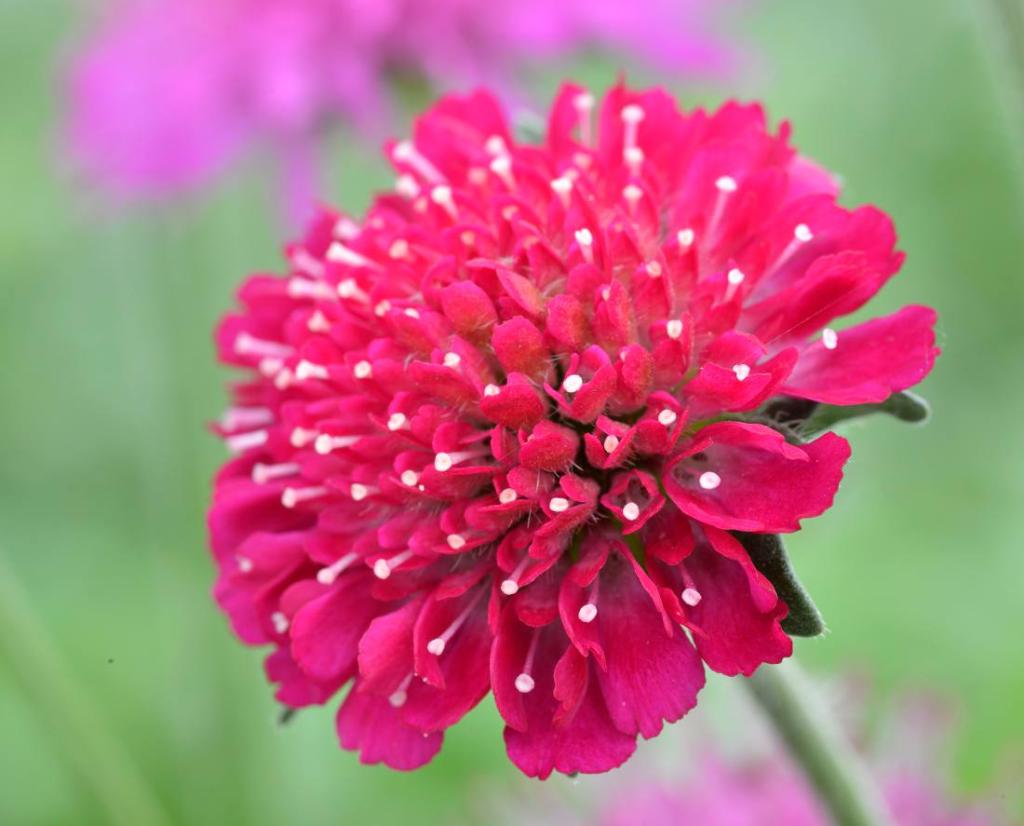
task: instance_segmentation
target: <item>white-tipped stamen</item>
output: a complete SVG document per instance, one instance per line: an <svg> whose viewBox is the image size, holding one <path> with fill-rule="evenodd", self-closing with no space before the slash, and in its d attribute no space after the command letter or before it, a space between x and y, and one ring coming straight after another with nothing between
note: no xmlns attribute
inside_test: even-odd
<svg viewBox="0 0 1024 826"><path fill-rule="evenodd" d="M622 512L624 519L631 522L637 520L640 515L640 508L638 504L634 502L627 502L623 507Z"/></svg>
<svg viewBox="0 0 1024 826"><path fill-rule="evenodd" d="M379 579L384 580L388 579L393 572L413 555L412 551L406 550L388 559L381 558L375 561L373 568L374 575Z"/></svg>
<svg viewBox="0 0 1024 826"><path fill-rule="evenodd" d="M676 238L678 244L682 250L686 250L694 243L695 237L695 233L693 229L689 228L685 228L678 232Z"/></svg>
<svg viewBox="0 0 1024 826"><path fill-rule="evenodd" d="M579 620L587 625L597 618L598 610L596 605L589 602L580 607L577 615Z"/></svg>
<svg viewBox="0 0 1024 826"><path fill-rule="evenodd" d="M393 432L404 428L408 421L407 417L403 414L399 412L390 415L387 422L387 429Z"/></svg>
<svg viewBox="0 0 1024 826"><path fill-rule="evenodd" d="M732 176L724 175L715 180L715 186L720 192L727 193L735 192L738 188L737 182Z"/></svg>
<svg viewBox="0 0 1024 826"><path fill-rule="evenodd" d="M838 344L838 334L833 328L824 328L822 332L822 342L824 347L829 350L835 350Z"/></svg>
<svg viewBox="0 0 1024 826"><path fill-rule="evenodd" d="M741 382L745 380L750 374L751 370L750 366L744 363L740 363L732 366L732 370L735 375L737 380Z"/></svg>
<svg viewBox="0 0 1024 826"><path fill-rule="evenodd" d="M745 275L739 268L731 268L727 274L727 280L730 285L735 286L742 284L745 279Z"/></svg>
<svg viewBox="0 0 1024 826"><path fill-rule="evenodd" d="M796 226L794 230L794 239L799 242L804 243L808 242L814 238L813 234L807 224L801 223Z"/></svg>
<svg viewBox="0 0 1024 826"><path fill-rule="evenodd" d="M430 640L427 644L426 649L431 655L438 656L442 655L446 647L446 641L439 637Z"/></svg>
<svg viewBox="0 0 1024 826"><path fill-rule="evenodd" d="M603 442L603 449L609 454L611 454L619 447L620 441L618 437L614 435L607 435Z"/></svg>
<svg viewBox="0 0 1024 826"><path fill-rule="evenodd" d="M483 390L483 395L488 397L497 395L500 393L500 389L497 385L493 384L487 384Z"/></svg>
<svg viewBox="0 0 1024 826"><path fill-rule="evenodd" d="M515 490L511 488L504 488L499 492L498 497L499 503L504 504L509 504L516 501L517 497L517 494Z"/></svg>
<svg viewBox="0 0 1024 826"><path fill-rule="evenodd" d="M396 689L388 698L389 704L394 708L401 708L406 702L408 698L408 688L414 676L413 672L409 672Z"/></svg>
<svg viewBox="0 0 1024 826"><path fill-rule="evenodd" d="M585 261L592 264L594 260L593 245L594 242L593 235L589 229L584 228L575 231L574 236L576 242Z"/></svg>
<svg viewBox="0 0 1024 826"><path fill-rule="evenodd" d="M571 202L571 194L573 187L572 179L566 176L562 176L551 180L550 187L558 197L564 209L568 209Z"/></svg>
<svg viewBox="0 0 1024 826"><path fill-rule="evenodd" d="M281 496L281 504L287 508L293 508L303 502L318 498L327 494L329 490L323 486L312 486L305 488L295 488L289 487L284 489Z"/></svg>
<svg viewBox="0 0 1024 826"><path fill-rule="evenodd" d="M458 214L456 206L451 188L445 185L435 186L431 191L430 196L432 201L443 209L453 220L457 220Z"/></svg>
<svg viewBox="0 0 1024 826"><path fill-rule="evenodd" d="M573 373L566 377L563 382L562 387L568 393L573 394L579 391L583 387L584 381L581 375Z"/></svg>
<svg viewBox="0 0 1024 826"><path fill-rule="evenodd" d="M325 380L329 379L329 372L327 368L321 365L316 364L306 360L302 360L296 365L294 373L296 380L301 381L305 381L310 379Z"/></svg>
<svg viewBox="0 0 1024 826"><path fill-rule="evenodd" d="M443 355L442 363L444 367L454 368L459 366L461 362L461 357L457 354L453 352L448 352Z"/></svg>
<svg viewBox="0 0 1024 826"><path fill-rule="evenodd" d="M341 216L336 222L333 228L333 234L338 238L345 240L353 240L359 236L360 230L359 225L349 217L345 216Z"/></svg>
<svg viewBox="0 0 1024 826"><path fill-rule="evenodd" d="M360 483L353 483L350 487L350 496L353 501L359 502L365 499L371 492L376 492L369 487Z"/></svg>
<svg viewBox="0 0 1024 826"><path fill-rule="evenodd" d="M571 503L569 500L563 497L553 497L549 502L549 507L552 512L557 513L561 513L569 509Z"/></svg>
<svg viewBox="0 0 1024 826"><path fill-rule="evenodd" d="M410 307L403 310L403 314L407 317L414 319L419 319L420 315L419 311L414 308Z"/></svg>
<svg viewBox="0 0 1024 826"><path fill-rule="evenodd" d="M324 274L324 267L321 261L314 257L306 249L298 248L292 252L289 258L296 271L304 274L316 279L322 278Z"/></svg>
<svg viewBox="0 0 1024 826"><path fill-rule="evenodd" d="M333 262L356 268L357 267L375 269L379 270L381 265L349 247L339 241L333 241L329 247L326 254L327 260Z"/></svg>
<svg viewBox="0 0 1024 826"><path fill-rule="evenodd" d="M419 474L411 469L407 469L400 474L400 480L402 484L408 487L412 487L416 486L419 480Z"/></svg>
<svg viewBox="0 0 1024 826"><path fill-rule="evenodd" d="M314 448L316 452L322 455L327 455L336 450L348 448L357 443L361 438L357 436L336 436L328 434L321 434L314 440Z"/></svg>
<svg viewBox="0 0 1024 826"><path fill-rule="evenodd" d="M698 482L701 488L708 490L712 490L718 487L721 483L721 477L713 471L706 471L700 475Z"/></svg>
<svg viewBox="0 0 1024 826"><path fill-rule="evenodd" d="M274 419L273 411L266 407L231 407L221 417L220 426L226 430L233 430L241 428L253 428L272 423Z"/></svg>
<svg viewBox="0 0 1024 826"><path fill-rule="evenodd" d="M512 159L507 155L500 155L492 160L489 166L490 170L508 187L511 189L515 188L515 180L512 171Z"/></svg>
<svg viewBox="0 0 1024 826"><path fill-rule="evenodd" d="M667 408L660 411L657 417L658 422L664 426L669 427L677 421L678 415L674 410Z"/></svg>
<svg viewBox="0 0 1024 826"><path fill-rule="evenodd" d="M395 189L398 194L404 198L411 200L417 197L420 193L420 188L414 177L404 173L398 176L395 182Z"/></svg>
<svg viewBox="0 0 1024 826"><path fill-rule="evenodd" d="M663 273L662 265L657 261L651 261L646 263L645 268L648 275L652 278L660 278Z"/></svg>
<svg viewBox="0 0 1024 826"><path fill-rule="evenodd" d="M508 154L508 147L503 137L496 134L488 137L484 145L485 150L489 155L496 156L503 156Z"/></svg>
<svg viewBox="0 0 1024 826"><path fill-rule="evenodd" d="M254 568L254 564L252 560L243 556L236 556L236 563L239 571L244 574L250 573Z"/></svg>
<svg viewBox="0 0 1024 826"><path fill-rule="evenodd" d="M489 590L481 588L440 636L430 639L427 645L427 651L434 656L441 656L444 652L448 643L465 622L480 601Z"/></svg>
<svg viewBox="0 0 1024 826"><path fill-rule="evenodd" d="M447 545L453 550L460 550L467 544L465 538L459 534L449 534L446 539Z"/></svg>
<svg viewBox="0 0 1024 826"><path fill-rule="evenodd" d="M319 583L326 585L330 585L334 583L340 574L354 563L358 559L358 555L353 552L349 552L330 565L321 569L317 573L316 578Z"/></svg>
<svg viewBox="0 0 1024 826"><path fill-rule="evenodd" d="M398 238L390 246L388 250L388 256L394 260L401 260L408 257L410 248L408 242L404 239Z"/></svg>
<svg viewBox="0 0 1024 826"><path fill-rule="evenodd" d="M289 357L294 351L293 347L279 343L258 338L244 331L236 336L233 347L235 353L241 355L251 355L263 358L277 358L281 359Z"/></svg>
<svg viewBox="0 0 1024 826"><path fill-rule="evenodd" d="M254 448L264 445L268 440L269 436L268 431L264 429L260 429L244 433L234 434L225 438L225 442L229 450L234 453L241 453Z"/></svg>
<svg viewBox="0 0 1024 826"><path fill-rule="evenodd" d="M259 484L264 484L275 479L293 476L299 472L300 468L299 463L287 463L271 464L257 463L252 467L251 477L254 483Z"/></svg>
<svg viewBox="0 0 1024 826"><path fill-rule="evenodd" d="M374 314L378 317L383 317L390 311L391 307L390 301L382 300L374 308Z"/></svg>
<svg viewBox="0 0 1024 826"><path fill-rule="evenodd" d="M623 154L623 159L633 176L638 176L641 174L644 158L644 151L637 146L624 147Z"/></svg>
<svg viewBox="0 0 1024 826"><path fill-rule="evenodd" d="M623 188L622 195L626 202L631 215L632 213L643 196L643 190L638 186L634 184L628 184Z"/></svg>
<svg viewBox="0 0 1024 826"><path fill-rule="evenodd" d="M315 441L319 434L318 430L309 429L301 427L295 427L290 434L290 444L296 448L302 448Z"/></svg>
<svg viewBox="0 0 1024 826"><path fill-rule="evenodd" d="M369 295L359 287L354 279L350 278L346 278L339 282L336 289L339 297L343 299L356 301L362 304L369 304Z"/></svg>
<svg viewBox="0 0 1024 826"><path fill-rule="evenodd" d="M278 634L283 634L287 632L290 623L286 615L280 611L276 611L271 614L270 619L275 632Z"/></svg>
<svg viewBox="0 0 1024 826"><path fill-rule="evenodd" d="M683 321L676 319L672 319L667 322L666 327L666 332L669 338L677 340L681 337L683 330Z"/></svg>
<svg viewBox="0 0 1024 826"><path fill-rule="evenodd" d="M683 602L690 607L694 607L700 603L702 596L698 590L692 587L687 587L682 591L681 596Z"/></svg>
<svg viewBox="0 0 1024 826"><path fill-rule="evenodd" d="M353 370L353 374L356 379L366 379L372 377L372 365L369 361L361 360L354 365Z"/></svg>
<svg viewBox="0 0 1024 826"><path fill-rule="evenodd" d="M307 321L307 328L310 332L319 333L324 333L329 332L331 326L329 321L326 317L320 310L316 310Z"/></svg>
<svg viewBox="0 0 1024 826"><path fill-rule="evenodd" d="M392 158L396 161L406 163L430 183L442 183L445 179L443 174L424 156L419 152L411 141L402 141L395 145L392 152Z"/></svg>
<svg viewBox="0 0 1024 826"><path fill-rule="evenodd" d="M624 107L621 111L621 116L624 126L623 144L626 149L636 146L638 129L639 125L645 118L645 113L641 106L637 104L631 104Z"/></svg>
<svg viewBox="0 0 1024 826"><path fill-rule="evenodd" d="M286 290L289 297L297 299L333 300L335 296L333 291L329 285L321 281L312 281L304 278L294 277L288 280Z"/></svg>
<svg viewBox="0 0 1024 826"><path fill-rule="evenodd" d="M535 687L535 682L531 675L524 672L519 674L515 679L514 684L517 691L524 694L532 692Z"/></svg>

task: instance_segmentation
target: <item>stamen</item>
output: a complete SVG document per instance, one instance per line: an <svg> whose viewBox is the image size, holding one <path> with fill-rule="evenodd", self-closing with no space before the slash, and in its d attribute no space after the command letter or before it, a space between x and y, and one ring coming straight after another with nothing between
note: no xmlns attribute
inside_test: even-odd
<svg viewBox="0 0 1024 826"><path fill-rule="evenodd" d="M350 495L353 500L357 502L364 500L369 494L376 492L376 488L372 488L360 483L353 483L350 487Z"/></svg>
<svg viewBox="0 0 1024 826"><path fill-rule="evenodd" d="M568 393L574 394L582 388L584 381L582 377L578 374L570 374L563 382L563 389Z"/></svg>
<svg viewBox="0 0 1024 826"><path fill-rule="evenodd" d="M280 343L261 339L243 331L238 334L234 342L234 350L237 355L252 355L262 358L287 358L294 352L294 348Z"/></svg>
<svg viewBox="0 0 1024 826"><path fill-rule="evenodd" d="M744 363L740 363L732 366L732 369L738 381L743 382L750 374L751 370L750 366Z"/></svg>
<svg viewBox="0 0 1024 826"><path fill-rule="evenodd" d="M327 380L329 377L329 371L324 366L315 364L306 360L302 360L297 365L294 372L295 378L300 381L304 381L313 378L320 380Z"/></svg>
<svg viewBox="0 0 1024 826"><path fill-rule="evenodd" d="M453 352L446 352L442 360L443 366L454 368L459 366L461 362L461 359L459 355Z"/></svg>
<svg viewBox="0 0 1024 826"><path fill-rule="evenodd" d="M552 179L550 186L561 202L564 209L569 209L571 201L571 194L573 187L573 182L569 177L564 176Z"/></svg>
<svg viewBox="0 0 1024 826"><path fill-rule="evenodd" d="M570 504L569 500L563 497L554 497L549 502L549 507L552 512L559 513L569 510Z"/></svg>
<svg viewBox="0 0 1024 826"><path fill-rule="evenodd" d="M405 486L412 487L416 486L419 480L419 474L410 469L402 472L400 476L400 480Z"/></svg>
<svg viewBox="0 0 1024 826"><path fill-rule="evenodd" d="M251 559L243 556L237 556L236 559L238 570L244 574L250 573L254 569L254 564Z"/></svg>
<svg viewBox="0 0 1024 826"><path fill-rule="evenodd" d="M308 429L300 427L295 427L291 433L290 440L291 445L296 448L301 448L316 440L319 434L317 430Z"/></svg>
<svg viewBox="0 0 1024 826"><path fill-rule="evenodd" d="M270 619L276 633L283 634L287 632L290 623L286 615L280 611L272 612Z"/></svg>
<svg viewBox="0 0 1024 826"><path fill-rule="evenodd" d="M716 188L723 193L731 193L736 191L738 187L736 180L733 177L725 175L718 178L715 183Z"/></svg>
<svg viewBox="0 0 1024 826"><path fill-rule="evenodd" d="M419 152L411 141L402 141L395 145L391 157L396 161L407 163L425 179L432 183L442 183L445 179L443 174L424 156Z"/></svg>
<svg viewBox="0 0 1024 826"><path fill-rule="evenodd" d="M418 319L421 317L417 309L410 307L403 310L403 314L409 318Z"/></svg>
<svg viewBox="0 0 1024 826"><path fill-rule="evenodd" d="M695 238L695 233L693 229L689 228L681 229L677 234L677 242L682 250L688 249L694 242Z"/></svg>
<svg viewBox="0 0 1024 826"><path fill-rule="evenodd" d="M608 435L603 442L603 449L609 454L613 453L616 450L620 443L619 438L614 435Z"/></svg>
<svg viewBox="0 0 1024 826"><path fill-rule="evenodd" d="M281 496L281 502L283 506L290 509L303 502L323 496L328 493L328 488L321 486L313 486L305 488L285 488Z"/></svg>
<svg viewBox="0 0 1024 826"><path fill-rule="evenodd" d="M745 279L745 274L737 268L731 268L727 274L727 280L730 285L735 286L742 284Z"/></svg>
<svg viewBox="0 0 1024 826"><path fill-rule="evenodd" d="M525 694L530 693L535 687L535 681L531 675L532 668L539 639L540 629L535 629L533 633L522 672L515 678L514 685L518 692Z"/></svg>
<svg viewBox="0 0 1024 826"><path fill-rule="evenodd" d="M324 265L306 250L299 248L292 253L290 257L291 262L297 271L305 274L315 279L321 278L324 273Z"/></svg>
<svg viewBox="0 0 1024 826"><path fill-rule="evenodd" d="M225 438L226 445L232 453L241 453L254 448L262 446L268 441L269 435L267 430L261 429L239 434L232 435Z"/></svg>
<svg viewBox="0 0 1024 826"><path fill-rule="evenodd" d="M461 550L467 543L463 536L459 534L449 534L446 540L449 547L453 550Z"/></svg>
<svg viewBox="0 0 1024 826"><path fill-rule="evenodd" d="M702 596L698 590L692 587L687 587L682 591L681 596L683 602L690 607L694 607L700 603Z"/></svg>
<svg viewBox="0 0 1024 826"><path fill-rule="evenodd" d="M254 483L259 484L264 484L274 479L295 475L299 472L300 468L299 463L290 463L270 464L256 463L252 469L251 477Z"/></svg>
<svg viewBox="0 0 1024 826"><path fill-rule="evenodd" d="M648 275L653 278L659 278L663 272L661 265L658 261L651 261L646 263L645 268Z"/></svg>
<svg viewBox="0 0 1024 826"><path fill-rule="evenodd" d="M330 331L330 323L326 317L320 310L316 310L307 321L307 329L312 332L317 333L325 333Z"/></svg>
<svg viewBox="0 0 1024 826"><path fill-rule="evenodd" d="M638 186L634 184L629 184L622 190L622 196L626 201L631 214L634 212L637 205L643 196L643 190Z"/></svg>
<svg viewBox="0 0 1024 826"><path fill-rule="evenodd" d="M489 166L492 172L496 175L511 189L515 189L515 180L511 170L511 158L507 155L500 155L492 160Z"/></svg>
<svg viewBox="0 0 1024 826"><path fill-rule="evenodd" d="M353 370L353 375L358 379L365 379L372 376L372 366L370 362L365 360L361 360L354 365Z"/></svg>
<svg viewBox="0 0 1024 826"><path fill-rule="evenodd" d="M813 234L807 224L801 223L796 226L794 230L794 239L802 243L806 243L813 239Z"/></svg>
<svg viewBox="0 0 1024 826"><path fill-rule="evenodd" d="M638 127L645 117L645 112L638 104L631 104L624 107L621 112L621 117L624 124L624 135L623 140L625 149L636 147Z"/></svg>
<svg viewBox="0 0 1024 826"><path fill-rule="evenodd" d="M369 303L369 296L366 292L359 288L354 279L348 278L339 282L336 289L340 298L355 300L363 304Z"/></svg>
<svg viewBox="0 0 1024 826"><path fill-rule="evenodd" d="M674 410L668 408L661 410L657 417L658 422L664 426L669 427L677 421L678 415Z"/></svg>
<svg viewBox="0 0 1024 826"><path fill-rule="evenodd" d="M409 245L406 240L401 238L395 240L390 246L388 252L389 257L395 260L400 260L406 258L409 253Z"/></svg>
<svg viewBox="0 0 1024 826"><path fill-rule="evenodd" d="M326 257L328 261L341 264L352 267L360 267L374 269L380 269L380 265L376 262L338 241L334 241L327 250Z"/></svg>
<svg viewBox="0 0 1024 826"><path fill-rule="evenodd" d="M700 487L706 490L712 490L718 487L721 483L721 477L716 473L712 471L707 471L702 473L698 480Z"/></svg>
<svg viewBox="0 0 1024 826"><path fill-rule="evenodd" d="M414 177L408 174L404 173L397 177L395 184L395 190L401 196L409 200L416 198L420 193L420 188Z"/></svg>
<svg viewBox="0 0 1024 826"><path fill-rule="evenodd" d="M226 430L233 430L244 427L256 427L274 422L274 413L270 408L262 407L232 407L225 412L221 419L221 427Z"/></svg>
<svg viewBox="0 0 1024 826"><path fill-rule="evenodd" d="M373 573L379 579L384 580L388 579L395 569L396 569L412 556L412 551L406 550L388 559L377 559L373 566Z"/></svg>
<svg viewBox="0 0 1024 826"><path fill-rule="evenodd" d="M643 150L636 146L625 147L623 153L623 158L632 175L637 177L641 174L644 158L644 154Z"/></svg>
<svg viewBox="0 0 1024 826"><path fill-rule="evenodd" d="M316 576L317 581L325 585L330 585L334 583L340 574L355 562L360 557L354 552L349 552L330 565L319 570Z"/></svg>
<svg viewBox="0 0 1024 826"><path fill-rule="evenodd" d="M838 344L838 335L834 329L830 328L824 328L822 332L822 342L824 347L829 350L835 350Z"/></svg>
<svg viewBox="0 0 1024 826"><path fill-rule="evenodd" d="M388 430L393 432L401 429L405 427L408 421L406 416L401 413L391 414L387 422L387 426Z"/></svg>
<svg viewBox="0 0 1024 826"><path fill-rule="evenodd" d="M623 516L627 521L635 521L639 518L640 512L640 508L638 504L634 502L627 502L622 510Z"/></svg>
<svg viewBox="0 0 1024 826"><path fill-rule="evenodd" d="M330 300L334 298L333 291L329 285L320 281L312 281L302 278L295 277L288 280L286 289L289 297L298 299L303 298L307 298L317 300Z"/></svg>
<svg viewBox="0 0 1024 826"><path fill-rule="evenodd" d="M316 437L314 444L314 448L316 452L322 455L328 455L334 450L347 448L359 442L361 437L357 436L333 436L329 434L322 434Z"/></svg>
<svg viewBox="0 0 1024 826"><path fill-rule="evenodd" d="M515 490L511 488L505 488L500 491L498 497L500 504L509 504L517 500L517 494Z"/></svg>
<svg viewBox="0 0 1024 826"><path fill-rule="evenodd" d="M411 671L403 680L395 691L388 698L390 705L395 708L399 708L404 705L408 698L407 691L414 675Z"/></svg>
<svg viewBox="0 0 1024 826"><path fill-rule="evenodd" d="M590 230L586 228L581 228L574 233L574 237L580 249L581 254L587 263L593 264L594 259L593 248L593 236Z"/></svg>
<svg viewBox="0 0 1024 826"><path fill-rule="evenodd" d="M431 192L431 199L434 203L443 208L452 220L457 220L458 215L451 188L445 185L440 185L435 187Z"/></svg>
<svg viewBox="0 0 1024 826"><path fill-rule="evenodd" d="M492 384L488 384L484 387L483 394L485 396L497 396L500 392L500 388L496 385Z"/></svg>
<svg viewBox="0 0 1024 826"><path fill-rule="evenodd" d="M516 676L514 683L515 688L521 693L528 694L535 688L535 680L528 674L524 672Z"/></svg>
<svg viewBox="0 0 1024 826"><path fill-rule="evenodd" d="M374 308L374 314L378 317L383 317L390 311L391 307L390 301L382 300Z"/></svg>
<svg viewBox="0 0 1024 826"><path fill-rule="evenodd" d="M683 330L683 324L681 320L675 319L667 321L666 328L666 332L670 339L678 339L681 337Z"/></svg>
<svg viewBox="0 0 1024 826"><path fill-rule="evenodd" d="M352 240L358 237L360 233L360 228L352 219L346 216L341 216L333 227L333 232L336 237L346 240Z"/></svg>
<svg viewBox="0 0 1024 826"><path fill-rule="evenodd" d="M430 640L427 645L427 651L434 656L441 656L445 651L447 644L465 622L486 592L482 587L466 606L441 635Z"/></svg>

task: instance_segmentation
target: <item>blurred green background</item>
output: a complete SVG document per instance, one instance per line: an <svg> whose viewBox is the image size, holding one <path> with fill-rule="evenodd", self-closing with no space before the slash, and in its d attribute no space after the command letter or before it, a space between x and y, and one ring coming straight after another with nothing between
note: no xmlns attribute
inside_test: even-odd
<svg viewBox="0 0 1024 826"><path fill-rule="evenodd" d="M93 823L110 818L97 789L118 800L127 823L145 816L137 785L145 785L172 821L194 823L450 823L474 811L473 795L518 782L502 751L499 722L489 699L456 729L434 764L410 776L364 766L336 747L330 709L308 710L282 728L260 668L261 653L238 646L208 596L213 571L206 554L203 518L211 475L223 452L204 427L221 409L225 374L214 362L209 332L243 273L279 266L277 217L259 157L201 201L120 214L73 186L58 161L59 69L76 9L61 0L8 0L0 5L0 182L4 203L0 232L0 675L0 823ZM799 643L798 654L811 669L870 674L877 698L910 687L947 693L960 707L962 725L954 748L959 789L983 789L1024 747L1024 555L1019 521L1024 493L1023 385L1024 187L1002 86L1007 67L996 59L981 0L768 1L751 4L734 29L749 65L730 93L765 99L773 117L793 120L798 147L845 177L847 204L873 201L894 214L909 259L903 273L871 308L877 314L914 301L939 308L944 355L922 391L934 404L933 422L919 429L877 419L849 431L855 450L836 508L791 539L792 552L832 631L824 640ZM337 138L329 198L356 210L391 179L374 156ZM614 78L614 68L596 61L567 70L600 88ZM727 90L680 91L687 104L720 100ZM708 704L724 691L721 677L705 689Z"/></svg>

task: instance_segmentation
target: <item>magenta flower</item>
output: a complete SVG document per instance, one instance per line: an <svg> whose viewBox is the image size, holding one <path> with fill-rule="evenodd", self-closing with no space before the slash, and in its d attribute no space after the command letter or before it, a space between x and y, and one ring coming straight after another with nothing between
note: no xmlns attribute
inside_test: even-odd
<svg viewBox="0 0 1024 826"><path fill-rule="evenodd" d="M864 304L901 266L890 219L874 208L841 208L832 179L788 146L788 127L770 133L760 106L728 103L715 113L681 113L665 91L611 90L594 118L595 98L570 85L557 95L544 145L517 143L495 99L485 92L443 99L417 121L413 140L389 144L398 192L379 196L360 224L326 208L303 240L289 247L287 276L253 275L239 292L243 310L224 319L217 336L222 361L249 371L219 429L237 456L219 474L208 522L220 574L215 594L245 643L274 645L267 672L288 707L324 702L352 682L337 719L340 743L370 761L408 770L431 759L445 731L491 690L505 722L508 755L528 775L606 771L630 757L638 736L652 737L695 705L706 665L723 674L749 674L792 653L783 622L800 597L787 591L788 607L750 555L751 535L792 531L831 505L850 446L831 432L807 442L793 409L880 403L924 377L935 359L932 310L916 306L838 331L829 325Z"/></svg>
<svg viewBox="0 0 1024 826"><path fill-rule="evenodd" d="M313 185L316 142L325 125L337 120L371 133L387 122L396 74L413 74L440 86L470 83L506 84L539 59L562 58L585 47L595 46L633 56L638 62L670 72L721 72L730 63L727 51L709 34L708 21L715 11L709 0L644 0L639 4L622 0L568 0L556 4L540 0L432 0L216 0L118 0L76 58L70 73L70 147L88 172L119 194L159 196L201 184L253 143L265 144L282 157L287 185L304 209Z"/></svg>

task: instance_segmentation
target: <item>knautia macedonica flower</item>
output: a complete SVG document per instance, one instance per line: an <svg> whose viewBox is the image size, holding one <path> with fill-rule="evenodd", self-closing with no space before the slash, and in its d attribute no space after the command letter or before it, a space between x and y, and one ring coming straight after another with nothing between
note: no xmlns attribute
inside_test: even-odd
<svg viewBox="0 0 1024 826"><path fill-rule="evenodd" d="M269 149L283 160L286 182L303 211L311 188L315 188L315 150L326 125L340 122L372 135L388 122L397 78L412 77L443 88L455 83L506 83L540 60L556 60L589 47L632 56L634 62L676 75L721 74L730 64L730 54L709 26L722 7L707 0L505 0L191 0L112 0L104 5L104 17L80 46L69 71L69 145L85 169L117 194L160 197L204 183L253 144Z"/></svg>
<svg viewBox="0 0 1024 826"><path fill-rule="evenodd" d="M789 147L787 126L770 133L760 106L728 103L715 113L682 113L666 92L613 89L600 104L582 88L566 85L557 96L543 145L518 143L491 94L444 98L416 122L413 138L387 147L398 176L395 192L378 196L361 223L326 208L303 239L287 248L288 274L252 276L240 290L241 310L223 320L217 335L221 359L248 372L219 428L236 457L218 475L209 523L220 574L215 593L245 643L274 645L266 670L288 707L324 702L351 683L336 720L341 744L366 760L408 770L429 760L441 746L442 733L491 691L505 721L509 756L526 774L605 771L628 759L639 735L650 738L694 706L706 666L725 674L746 674L790 655L791 641L781 624L801 598L768 554L759 563L784 586L788 607L747 550L830 507L850 449L831 432L807 442L799 425L816 406L878 404L924 377L934 358L932 310L915 306L845 329L835 321L863 305L901 266L891 221L875 208L841 208L832 178Z"/></svg>

